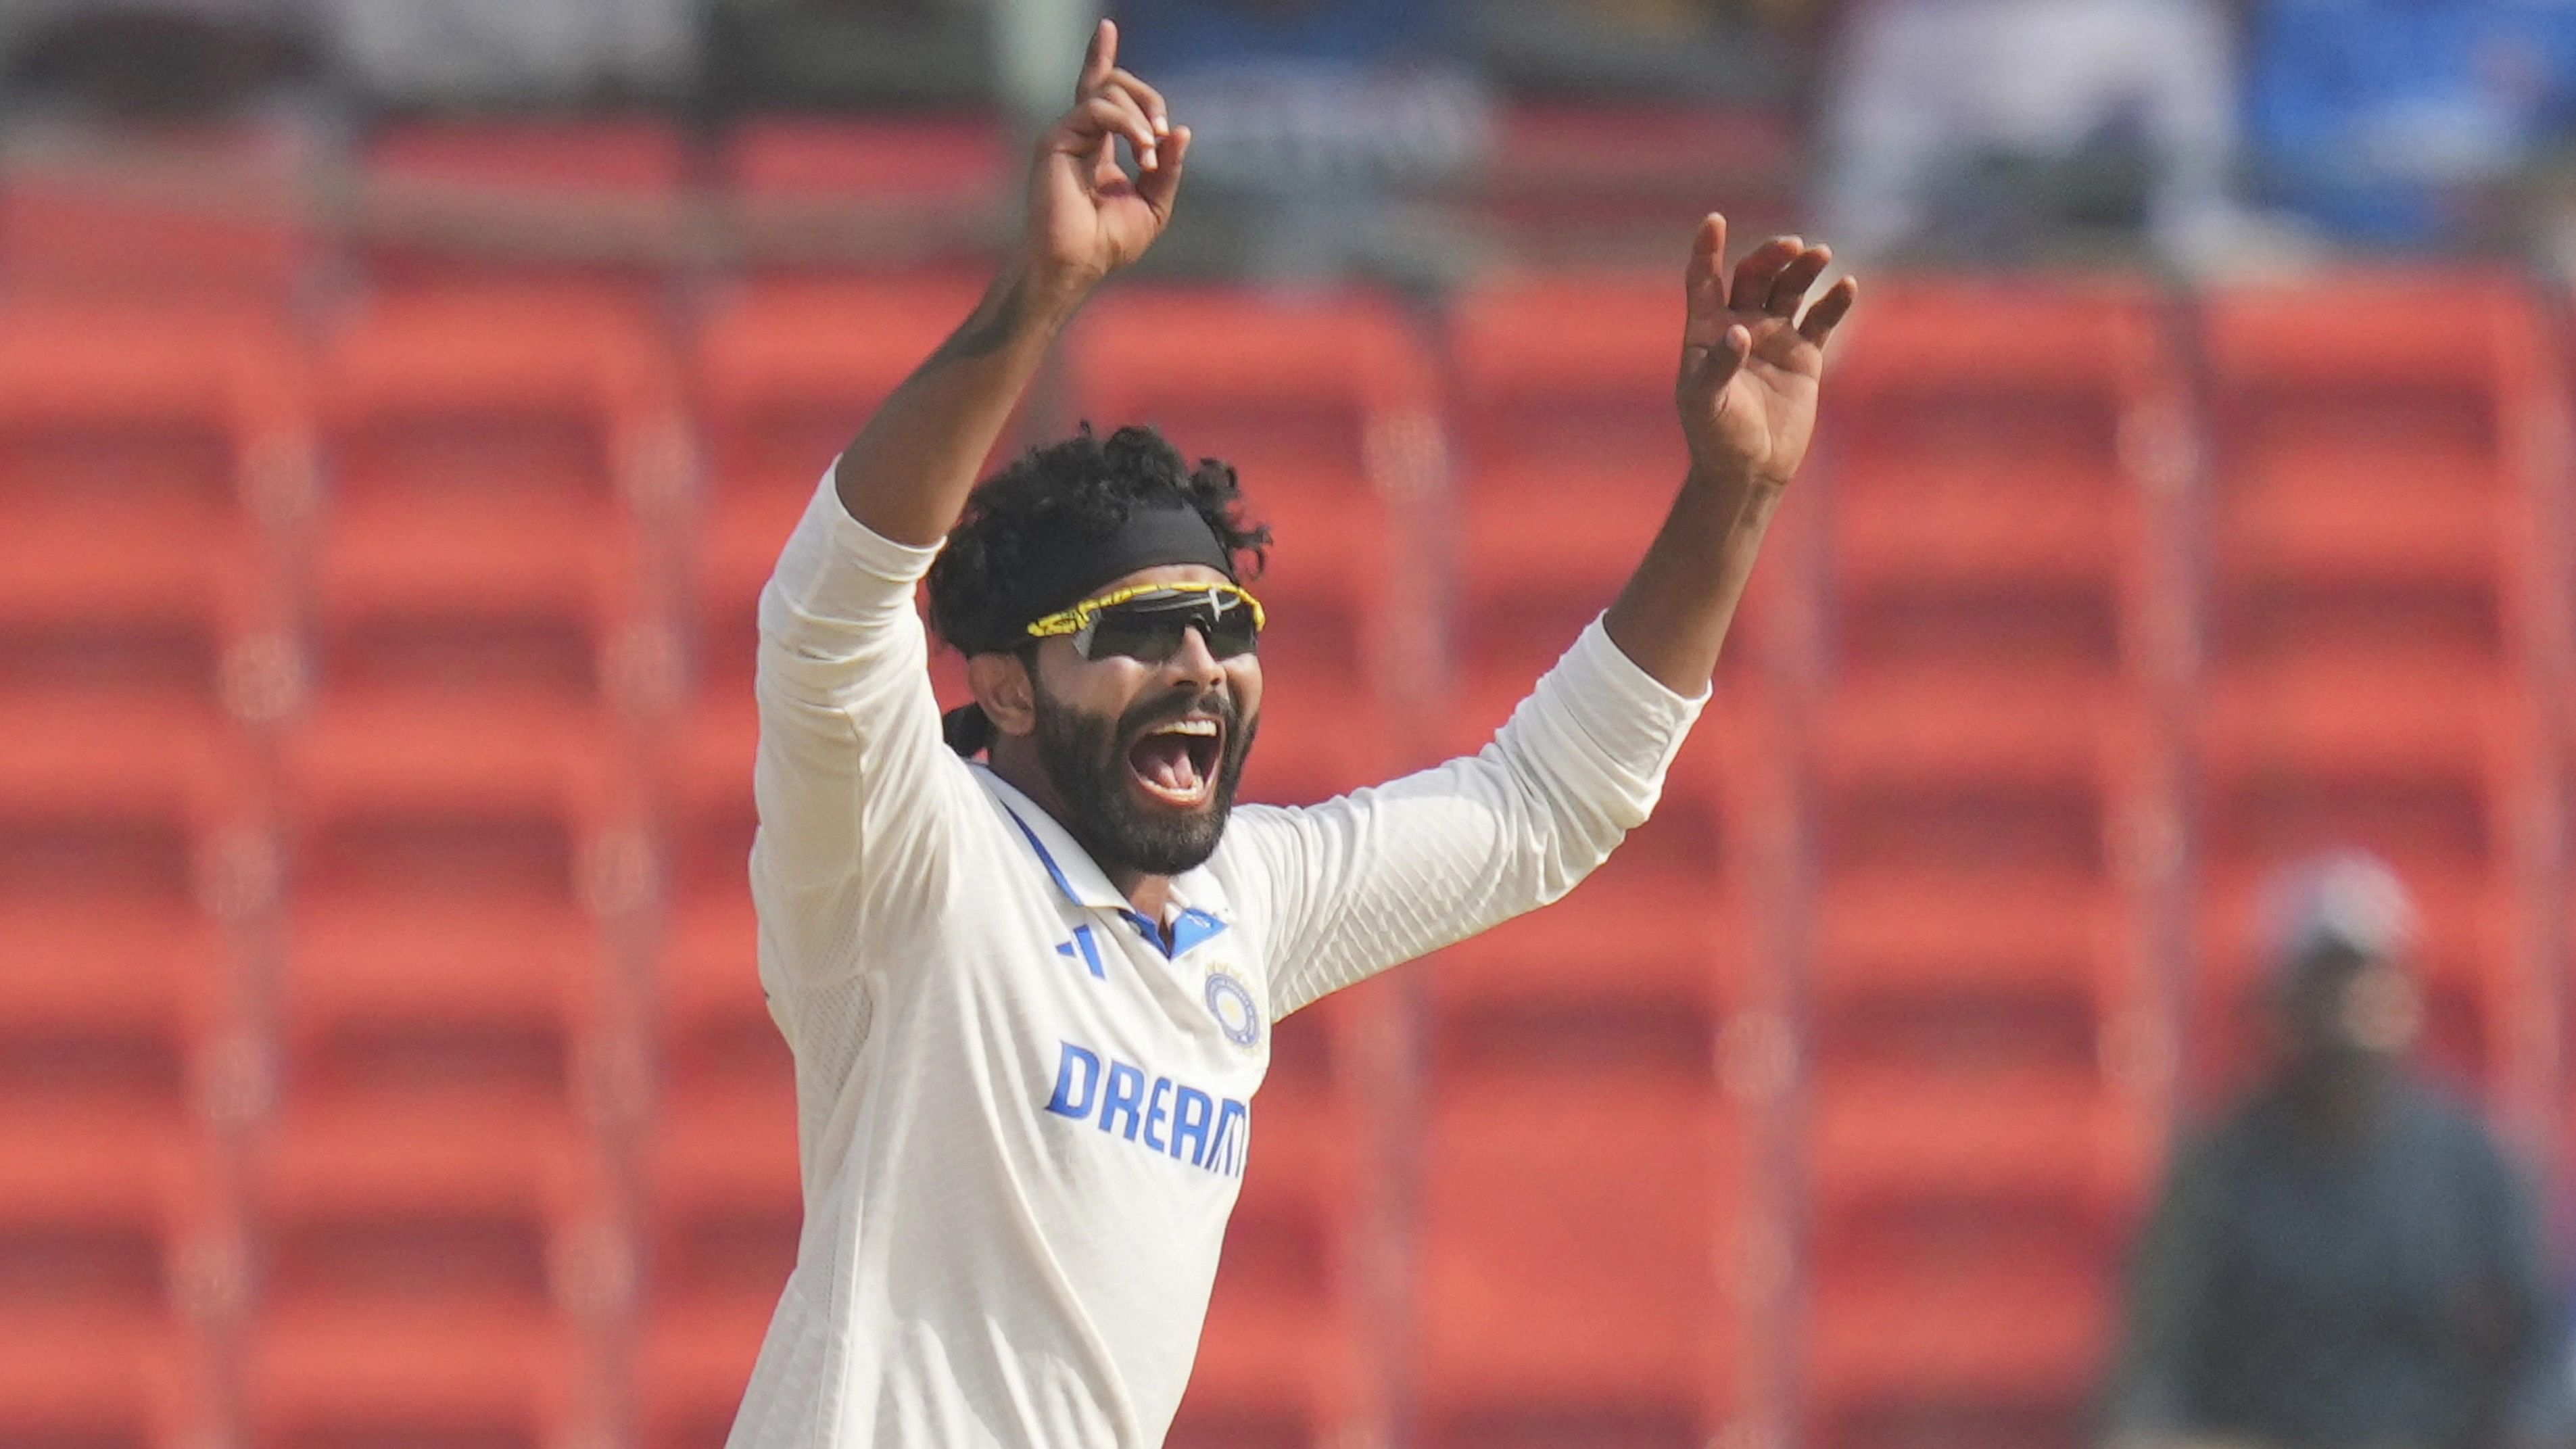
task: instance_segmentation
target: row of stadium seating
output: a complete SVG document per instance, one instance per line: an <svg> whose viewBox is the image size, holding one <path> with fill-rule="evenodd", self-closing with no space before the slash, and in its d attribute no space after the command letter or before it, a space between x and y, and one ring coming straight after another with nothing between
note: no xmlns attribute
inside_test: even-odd
<svg viewBox="0 0 2576 1449"><path fill-rule="evenodd" d="M344 153L309 130L267 125L111 134L78 148L22 140L0 164L0 286L24 293L292 300L353 249L380 281L534 272L633 297L657 290L703 197L736 198L775 260L805 254L847 266L865 256L890 269L985 243L1017 151L989 116L867 122L751 122L709 149L660 119L469 121L393 127L362 139Z"/></svg>
<svg viewBox="0 0 2576 1449"><path fill-rule="evenodd" d="M2426 274L2174 300L2130 282L1905 280L1875 288L1838 361L1823 451L1775 535L1715 698L1654 823L1565 903L1287 1023L1179 1444L1312 1444L1409 1404L1423 1442L1683 1444L1766 1423L1813 1443L2072 1444L2106 1339L2117 1253L2175 1116L2243 1073L2260 965L2250 899L2271 865L2329 843L2382 850L2425 896L2438 1058L2528 1130L2568 1118L2548 1062L2565 1017L2571 597L2564 354L2556 312L2506 279ZM751 606L778 544L845 434L971 304L960 284L748 282L713 290L684 328L586 288L401 287L322 321L59 297L0 305L0 916L0 1342L0 1439L174 1444L217 1422L265 1443L717 1442L796 1240L792 1084L752 974L747 851ZM1278 533L1257 797L1305 799L1476 743L1619 583L1678 478L1667 279L1613 276L1508 281L1420 313L1368 296L1126 291L1100 299L1070 337L1058 411L1161 424L1188 450L1229 457ZM2383 304L2442 297L2443 325Z"/></svg>
<svg viewBox="0 0 2576 1449"><path fill-rule="evenodd" d="M988 113L874 116L753 116L707 130L648 115L394 121L350 135L289 121L68 134L31 126L0 141L0 289L19 292L289 301L332 288L354 267L378 283L538 274L628 298L649 298L729 267L946 272L994 249L1017 194L1021 150L1006 121ZM1726 195L1739 217L1777 215L1785 206L1782 178L1796 138L1779 116L1670 105L1522 102L1500 108L1485 159L1449 196L1485 235L1558 255L1570 241L1617 247L1634 235L1665 243L1691 226L1703 196Z"/></svg>

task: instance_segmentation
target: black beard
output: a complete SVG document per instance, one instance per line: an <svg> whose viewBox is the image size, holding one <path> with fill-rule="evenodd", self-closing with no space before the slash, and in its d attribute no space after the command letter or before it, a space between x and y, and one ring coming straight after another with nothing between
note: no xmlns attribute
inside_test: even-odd
<svg viewBox="0 0 2576 1449"><path fill-rule="evenodd" d="M1225 827L1258 722L1241 720L1229 692L1215 689L1187 697L1165 696L1139 704L1115 721L1064 707L1041 688L1034 690L1036 748L1040 764L1068 812L1065 828L1105 872L1127 871L1150 876L1172 876L1202 865L1213 854ZM1213 713L1222 723L1224 742L1210 802L1187 813L1141 807L1128 788L1128 749L1150 728L1194 713Z"/></svg>

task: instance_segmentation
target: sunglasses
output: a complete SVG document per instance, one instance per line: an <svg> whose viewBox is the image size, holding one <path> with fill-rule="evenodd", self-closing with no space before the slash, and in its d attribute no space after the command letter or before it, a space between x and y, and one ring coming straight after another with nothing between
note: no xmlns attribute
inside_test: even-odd
<svg viewBox="0 0 2576 1449"><path fill-rule="evenodd" d="M1265 621L1263 607L1252 595L1232 583L1191 583L1137 585L1080 603L1031 623L1026 632L1031 638L1070 636L1079 655L1087 661L1118 655L1154 665L1165 662L1181 649L1190 628L1200 629L1211 655L1221 661L1254 652Z"/></svg>

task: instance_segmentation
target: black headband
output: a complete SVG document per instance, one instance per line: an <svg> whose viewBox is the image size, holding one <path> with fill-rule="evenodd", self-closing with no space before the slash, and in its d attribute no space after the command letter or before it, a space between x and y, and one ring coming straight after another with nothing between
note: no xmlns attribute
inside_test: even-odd
<svg viewBox="0 0 2576 1449"><path fill-rule="evenodd" d="M1123 576L1150 567L1185 564L1203 565L1235 578L1232 557L1206 519L1189 504L1177 502L1136 506L1119 527L1105 535L1048 535L1018 573L999 581L993 600L952 643L968 655L1012 650L1028 642L1027 625L1082 601Z"/></svg>
<svg viewBox="0 0 2576 1449"><path fill-rule="evenodd" d="M1030 642L1026 627L1039 619L1073 606L1117 579L1144 568L1180 564L1201 564L1236 579L1232 556L1207 520L1189 504L1177 502L1136 506L1119 527L1105 535L1049 534L1020 571L1000 583L991 602L949 642L968 655L1010 651ZM979 706L970 703L943 714L943 734L953 751L968 758L990 747L995 728Z"/></svg>

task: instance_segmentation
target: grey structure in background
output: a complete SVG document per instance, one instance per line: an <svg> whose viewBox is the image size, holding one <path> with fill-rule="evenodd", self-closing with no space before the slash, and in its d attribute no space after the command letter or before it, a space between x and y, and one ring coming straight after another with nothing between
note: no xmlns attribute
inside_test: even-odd
<svg viewBox="0 0 2576 1449"><path fill-rule="evenodd" d="M765 106L874 109L957 108L1007 101L996 75L997 31L1011 0L918 0L897 4L857 4L823 0L700 0L709 13L709 85L718 106L741 109ZM1085 35L1072 42L1077 57Z"/></svg>

